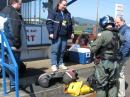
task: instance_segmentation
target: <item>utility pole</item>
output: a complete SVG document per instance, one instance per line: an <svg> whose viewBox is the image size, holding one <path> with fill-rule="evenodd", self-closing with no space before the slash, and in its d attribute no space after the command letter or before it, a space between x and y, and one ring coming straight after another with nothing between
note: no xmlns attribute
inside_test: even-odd
<svg viewBox="0 0 130 97"><path fill-rule="evenodd" d="M99 24L98 22L99 12L99 0L95 0L97 1L96 6L97 6L96 9L96 32L98 32L98 28Z"/></svg>

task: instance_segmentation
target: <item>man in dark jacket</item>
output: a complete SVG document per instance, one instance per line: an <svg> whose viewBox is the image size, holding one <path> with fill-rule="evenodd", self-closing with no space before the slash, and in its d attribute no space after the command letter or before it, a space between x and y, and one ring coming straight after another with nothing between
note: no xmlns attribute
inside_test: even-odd
<svg viewBox="0 0 130 97"><path fill-rule="evenodd" d="M22 24L21 26L22 18L22 17L19 11L21 6L21 2L20 4L18 0L10 0L10 3L11 5L4 8L1 12L5 14L7 16L9 17L7 18L10 18L7 23L9 22L11 27L10 26L10 30L8 29L9 27L6 27L6 23L5 25L5 29L6 35L9 40L11 47L16 47L14 48L19 49L21 46L21 39L20 35L21 31L21 28Z"/></svg>
<svg viewBox="0 0 130 97"><path fill-rule="evenodd" d="M19 11L20 11L21 5L21 0L10 0L10 5L4 8L1 12L5 14L8 18L7 22L5 22L4 29L5 34L11 47L15 58L19 68L20 68L21 60L20 62L20 57L21 53L19 49L20 49L21 45L21 33L22 21L22 17ZM14 76L11 71L8 72L10 80L10 84L11 90L15 90L15 83L14 85L15 81Z"/></svg>
<svg viewBox="0 0 130 97"><path fill-rule="evenodd" d="M64 65L63 59L64 53L67 43L67 41L69 37L73 38L74 37L73 32L73 28L72 24L71 15L66 8L67 4L67 0L59 0L59 1L55 9L49 13L48 14L48 18L46 22L48 31L49 33L49 37L51 41L51 65L52 65L51 67L52 71L55 71L59 69L57 68L66 69L68 68Z"/></svg>
<svg viewBox="0 0 130 97"><path fill-rule="evenodd" d="M124 72L125 66L127 63L130 53L130 27L127 26L124 19L122 18L124 17L116 17L115 20L115 24L118 29L119 27L119 32L121 39L122 44L121 45L120 52L122 56L122 60L121 64L120 68L121 67L120 71L119 84L119 88L118 97L125 97L125 77Z"/></svg>

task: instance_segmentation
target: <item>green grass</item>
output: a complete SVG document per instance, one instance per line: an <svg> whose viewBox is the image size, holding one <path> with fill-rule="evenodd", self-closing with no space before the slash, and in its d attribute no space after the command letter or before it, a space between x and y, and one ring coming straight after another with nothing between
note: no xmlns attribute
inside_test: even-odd
<svg viewBox="0 0 130 97"><path fill-rule="evenodd" d="M92 28L92 25L81 25L83 26L78 25L76 26L74 26L74 32L75 34L79 34L85 30L87 28Z"/></svg>
<svg viewBox="0 0 130 97"><path fill-rule="evenodd" d="M79 34L84 31L82 30L85 30L86 28L86 26L74 26L74 33L77 34Z"/></svg>

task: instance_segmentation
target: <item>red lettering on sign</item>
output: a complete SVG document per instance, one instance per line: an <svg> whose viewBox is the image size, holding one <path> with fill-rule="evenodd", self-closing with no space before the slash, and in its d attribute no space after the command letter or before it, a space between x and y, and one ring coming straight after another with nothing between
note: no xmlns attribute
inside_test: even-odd
<svg viewBox="0 0 130 97"><path fill-rule="evenodd" d="M34 41L35 37L35 35L27 35L26 39L28 40L26 41Z"/></svg>
<svg viewBox="0 0 130 97"><path fill-rule="evenodd" d="M34 41L34 37L36 36L32 35L30 36L32 41Z"/></svg>

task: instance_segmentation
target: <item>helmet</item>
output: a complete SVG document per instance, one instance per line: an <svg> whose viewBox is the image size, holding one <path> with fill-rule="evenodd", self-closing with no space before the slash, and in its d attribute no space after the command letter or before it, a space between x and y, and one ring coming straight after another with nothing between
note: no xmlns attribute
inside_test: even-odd
<svg viewBox="0 0 130 97"><path fill-rule="evenodd" d="M108 15L103 17L101 19L100 17L99 23L100 27L105 29L107 25L112 25L114 27L115 26L113 17L112 17Z"/></svg>
<svg viewBox="0 0 130 97"><path fill-rule="evenodd" d="M38 79L38 82L40 86L44 88L48 88L50 85L50 83L51 75L46 73L45 74L41 74Z"/></svg>

